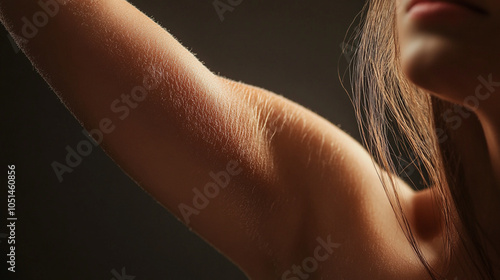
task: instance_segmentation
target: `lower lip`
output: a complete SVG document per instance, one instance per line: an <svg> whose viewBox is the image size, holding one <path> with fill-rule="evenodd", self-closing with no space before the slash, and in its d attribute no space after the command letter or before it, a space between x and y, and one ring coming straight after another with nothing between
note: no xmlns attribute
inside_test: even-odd
<svg viewBox="0 0 500 280"><path fill-rule="evenodd" d="M481 13L461 5L447 2L422 2L413 6L408 12L409 15L412 19L421 21L444 22L462 22L473 17L481 16Z"/></svg>

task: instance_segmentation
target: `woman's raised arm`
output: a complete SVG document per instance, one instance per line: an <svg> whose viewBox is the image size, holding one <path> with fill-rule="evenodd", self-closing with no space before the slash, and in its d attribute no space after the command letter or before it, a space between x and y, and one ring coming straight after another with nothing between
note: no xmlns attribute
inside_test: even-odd
<svg viewBox="0 0 500 280"><path fill-rule="evenodd" d="M336 248L340 251L331 259L340 262L349 255L368 261L377 255L358 255L354 253L370 242L368 224L377 223L368 213L373 207L372 202L386 199L382 189L376 189L378 177L368 154L353 140L338 129L313 113L268 91L225 79L212 73L165 30L124 0L8 0L0 2L0 19L44 78L76 117L108 154L142 187L184 222L236 263L249 275L258 279L276 279L272 275L297 275L297 270L288 270L292 264L316 252L319 241L329 257ZM73 166L72 157L69 153L65 163L52 164L57 175L61 181ZM385 201L376 214L392 215L392 210ZM84 153L88 147L78 146L74 150ZM344 242L341 250L335 241ZM395 223L386 230L398 228Z"/></svg>

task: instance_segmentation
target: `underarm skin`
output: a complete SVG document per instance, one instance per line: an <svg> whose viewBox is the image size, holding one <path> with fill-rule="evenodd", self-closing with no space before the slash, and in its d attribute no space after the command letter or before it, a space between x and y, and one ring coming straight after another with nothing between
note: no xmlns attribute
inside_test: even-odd
<svg viewBox="0 0 500 280"><path fill-rule="evenodd" d="M52 5L42 7L34 0L1 0L0 5L0 19L39 72L68 108L88 131L97 129L104 133L101 145L114 161L149 194L236 264L253 279L278 279L295 263L300 262L318 247L317 237L343 243L328 260L333 265L324 265L319 273L327 280L344 274L345 279L361 279L366 275L358 266L370 267L382 259L386 260L378 268L382 280L409 270L406 263L394 268L393 261L400 260L403 254L410 259L415 257L398 225L379 180L379 174L368 153L352 138L316 114L271 92L220 77L210 71L165 30L124 0L42 0ZM220 190L209 200L209 206L198 209L186 216L186 206L195 208L196 189L214 188L213 182L219 182ZM414 192L403 183L403 197L410 198ZM48 11L46 20L38 16L42 10ZM386 250L387 246L399 246L397 250ZM37 24L36 30L25 21Z"/></svg>

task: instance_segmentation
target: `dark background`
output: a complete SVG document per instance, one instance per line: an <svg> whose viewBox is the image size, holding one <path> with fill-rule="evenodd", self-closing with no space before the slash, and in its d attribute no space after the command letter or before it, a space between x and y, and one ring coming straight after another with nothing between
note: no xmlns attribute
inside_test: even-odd
<svg viewBox="0 0 500 280"><path fill-rule="evenodd" d="M74 146L84 138L81 127L33 68L22 52L12 45L3 26L0 31L1 157L1 170L6 173L8 164L16 164L17 185L16 194L16 277L6 271L7 242L5 236L6 230L6 175L0 191L2 226L0 230L1 268L0 279L114 279L113 270L121 274L122 268L137 280L150 279L246 279L240 270L189 230L137 186L101 150L93 151L72 174L66 174L61 184L50 166L53 161L64 161L66 145ZM365 2L360 0L319 0L315 1L297 0L256 1L245 0L231 12L224 13L224 21L220 20L210 0L132 0L131 2L166 28L213 71L229 78L268 89L295 101L322 115L359 140L353 109L347 94L340 85L337 68L340 63L341 75L349 57L341 54L341 45L349 25Z"/></svg>

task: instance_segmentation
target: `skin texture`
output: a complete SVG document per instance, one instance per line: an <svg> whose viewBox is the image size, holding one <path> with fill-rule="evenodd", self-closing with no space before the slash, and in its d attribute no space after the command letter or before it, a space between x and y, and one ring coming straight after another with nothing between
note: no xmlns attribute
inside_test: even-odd
<svg viewBox="0 0 500 280"><path fill-rule="evenodd" d="M38 70L66 105L88 130L100 127L102 120L111 112L110 104L138 85L151 85L147 95L113 132L105 135L102 146L121 168L158 201L182 220L179 203L193 205L193 188L203 188L211 179L208 174L226 169L229 163L237 161L240 170L200 214L190 216L189 226L241 268L252 279L279 279L296 264L313 255L319 238L340 244L307 279L427 279L427 274L415 256L398 224L379 180L379 171L364 148L335 126L304 108L269 91L214 75L167 32L124 0L91 1L87 0L60 2L60 11L38 35L27 42L22 40L22 17L36 12L39 8L34 1L0 1L0 18ZM399 180L403 206L425 254L433 264L439 264L441 227L433 215L435 208L427 191L415 192ZM492 116L481 122L487 130L482 163L488 155L492 158L491 168L499 172L497 127ZM418 49L414 53L403 52L406 70L415 81L425 81L425 75L419 71L431 69L434 64L417 65ZM416 29L407 20L400 30L409 34L405 39L403 49L419 40ZM459 275L460 271L456 268L446 274L450 280ZM443 90L443 96L452 99L456 96ZM429 89L437 81L428 81ZM446 52L445 46L436 50ZM405 20L402 12L399 19Z"/></svg>

